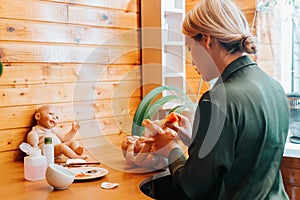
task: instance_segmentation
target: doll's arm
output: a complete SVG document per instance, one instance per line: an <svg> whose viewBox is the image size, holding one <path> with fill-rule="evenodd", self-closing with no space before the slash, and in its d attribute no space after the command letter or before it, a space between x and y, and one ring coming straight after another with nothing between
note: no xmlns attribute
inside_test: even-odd
<svg viewBox="0 0 300 200"><path fill-rule="evenodd" d="M36 148L37 146L38 148L39 138L39 137L37 133L32 131L28 133L27 138L27 143L31 145L31 146Z"/></svg>
<svg viewBox="0 0 300 200"><path fill-rule="evenodd" d="M163 129L157 124L153 123L151 120L147 119L145 119L144 121L143 119L142 125L146 128L150 130L152 134L149 136L153 136L157 134L158 133L164 133Z"/></svg>
<svg viewBox="0 0 300 200"><path fill-rule="evenodd" d="M145 128L149 129L152 133L151 135L152 137L156 135L157 134L166 134L171 135L175 137L177 135L175 131L170 132L170 130L169 132L167 126L163 126L166 128L164 129L162 128L158 125L154 123L152 123L154 122L148 119L144 119L146 120L143 120L142 124Z"/></svg>
<svg viewBox="0 0 300 200"><path fill-rule="evenodd" d="M136 144L132 143L129 143L128 146L125 158L126 160L126 164L133 165L135 164L134 159L135 161L134 154L134 145Z"/></svg>
<svg viewBox="0 0 300 200"><path fill-rule="evenodd" d="M77 122L72 122L72 127L69 132L65 133L66 134L61 133L57 133L55 134L59 137L62 142L66 142L72 140L72 139L76 134L77 132L80 127L79 123Z"/></svg>

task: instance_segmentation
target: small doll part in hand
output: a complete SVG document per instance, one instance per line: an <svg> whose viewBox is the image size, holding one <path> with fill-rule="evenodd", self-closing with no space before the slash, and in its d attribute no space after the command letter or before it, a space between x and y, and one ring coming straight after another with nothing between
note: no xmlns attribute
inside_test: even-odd
<svg viewBox="0 0 300 200"><path fill-rule="evenodd" d="M134 165L147 168L162 169L168 167L167 159L155 154L154 140L153 135L154 137L157 133L166 134L171 134L175 137L177 132L171 131L165 131L168 130L167 123L177 123L178 119L175 113L172 113L165 118L166 119L160 120L152 121L148 119L145 119L142 124L146 128L152 132L147 136L128 136L123 140L121 148L122 148L124 158L126 159L126 163L130 165Z"/></svg>
<svg viewBox="0 0 300 200"><path fill-rule="evenodd" d="M146 168L152 168L156 170L166 168L168 163L166 159L154 153L153 145L154 139L150 137L138 136L127 136L123 141L121 146L123 153L124 158L126 159L126 163L129 165L134 166L138 166Z"/></svg>

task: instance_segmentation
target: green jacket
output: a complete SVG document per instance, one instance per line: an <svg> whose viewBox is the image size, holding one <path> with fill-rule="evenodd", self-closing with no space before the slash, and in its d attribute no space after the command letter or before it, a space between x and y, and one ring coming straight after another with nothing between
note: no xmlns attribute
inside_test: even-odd
<svg viewBox="0 0 300 200"><path fill-rule="evenodd" d="M289 126L289 108L286 95L279 83L263 72L249 56L242 56L227 67L212 89L203 95L198 105L194 121L192 142L188 150L189 155L187 159L182 155L182 151L176 147L169 155L169 168L176 188L182 190L189 199L208 200L220 199L229 200L263 200L267 199L282 200L289 199L285 191L280 171L280 167Z"/></svg>

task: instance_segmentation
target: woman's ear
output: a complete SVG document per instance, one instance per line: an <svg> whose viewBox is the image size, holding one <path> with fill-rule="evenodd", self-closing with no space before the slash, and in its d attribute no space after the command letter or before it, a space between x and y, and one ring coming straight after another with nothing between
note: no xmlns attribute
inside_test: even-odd
<svg viewBox="0 0 300 200"><path fill-rule="evenodd" d="M35 113L34 117L36 121L40 120L40 113Z"/></svg>
<svg viewBox="0 0 300 200"><path fill-rule="evenodd" d="M205 48L210 49L210 45L212 41L212 37L210 35L204 34L203 33L203 37L205 44Z"/></svg>

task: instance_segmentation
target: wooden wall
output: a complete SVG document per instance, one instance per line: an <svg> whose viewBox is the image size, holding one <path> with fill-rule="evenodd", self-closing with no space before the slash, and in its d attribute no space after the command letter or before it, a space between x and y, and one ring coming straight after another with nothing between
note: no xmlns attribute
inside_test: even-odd
<svg viewBox="0 0 300 200"><path fill-rule="evenodd" d="M140 100L140 60L138 32L139 20L138 2L130 0L97 1L93 0L0 0L0 58L4 65L3 73L0 79L0 163L19 160L22 156L18 148L19 144L24 141L28 132L31 128L33 122L32 117L36 108L43 104L54 104L61 108L62 114L59 126L62 130L70 129L71 120L78 120L81 126L78 138L89 139L104 134L115 134L131 131L131 118ZM132 3L128 9L128 2Z"/></svg>

